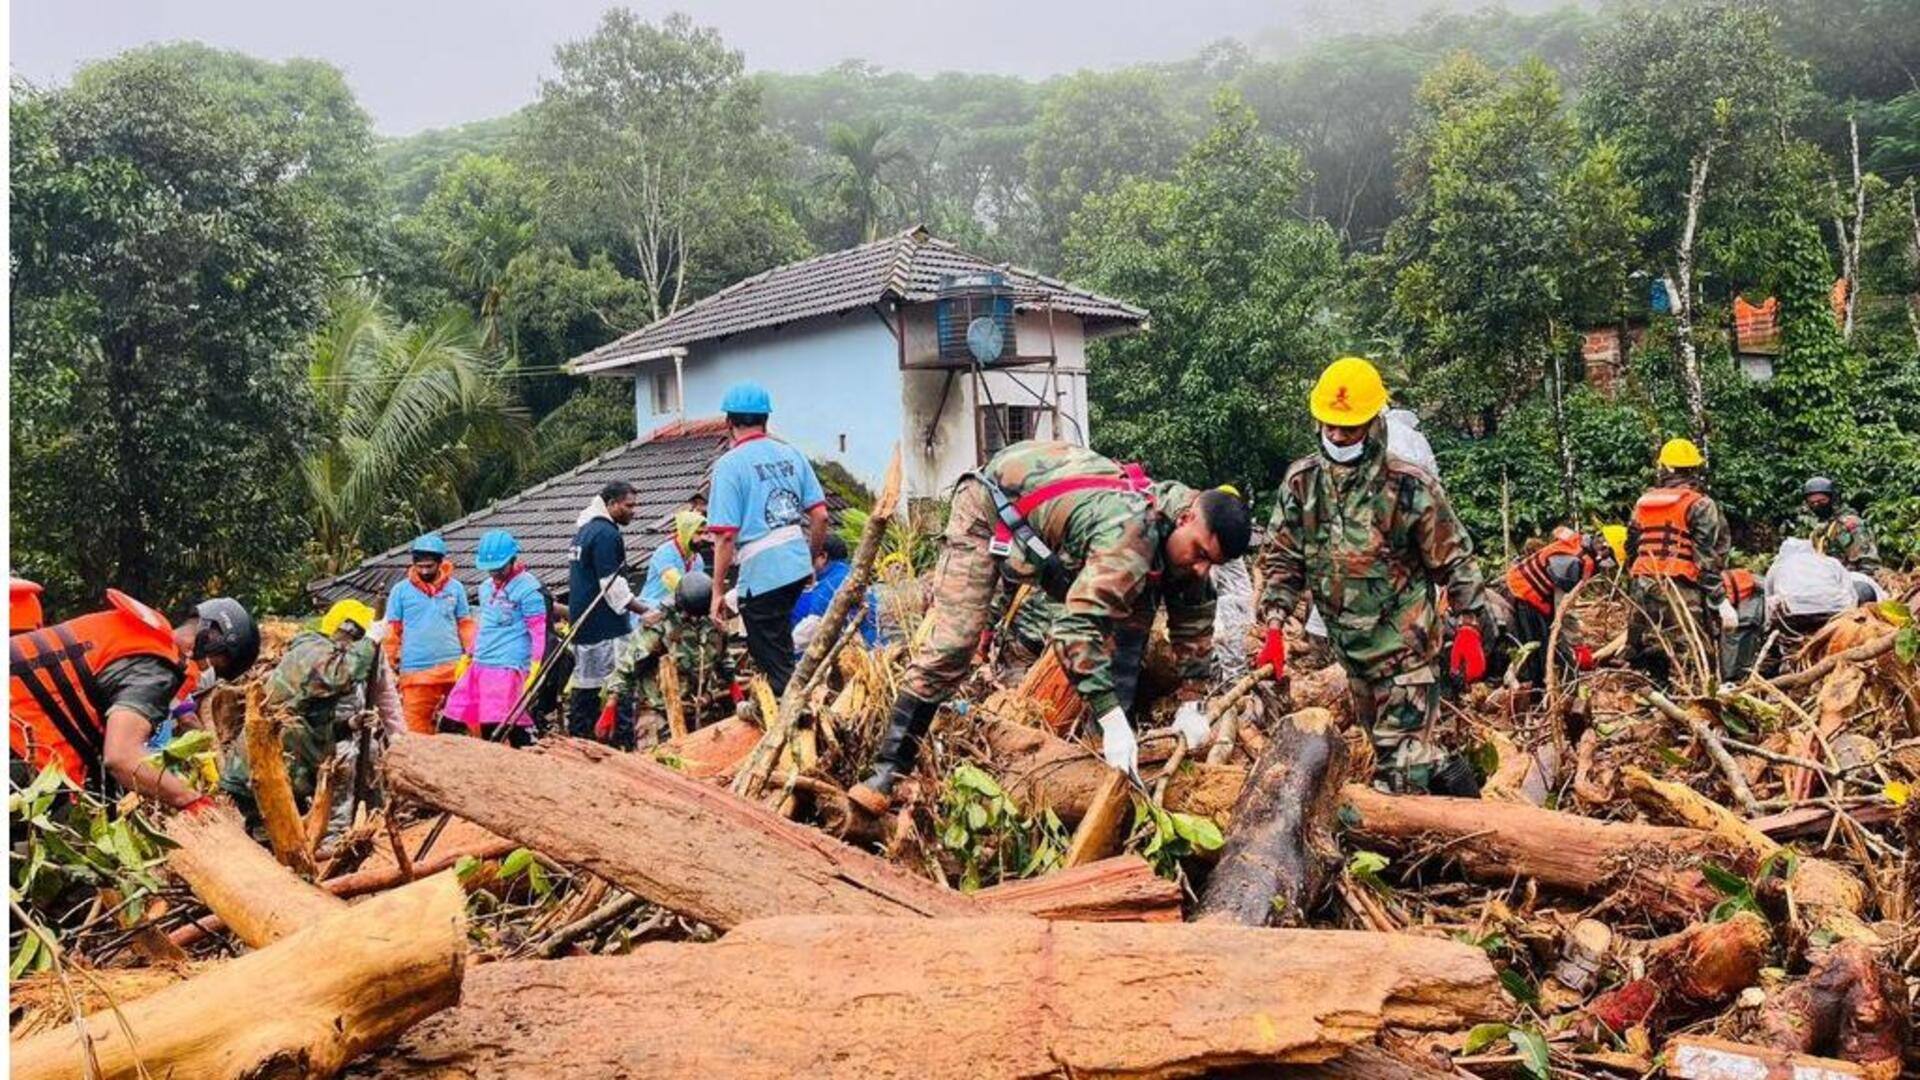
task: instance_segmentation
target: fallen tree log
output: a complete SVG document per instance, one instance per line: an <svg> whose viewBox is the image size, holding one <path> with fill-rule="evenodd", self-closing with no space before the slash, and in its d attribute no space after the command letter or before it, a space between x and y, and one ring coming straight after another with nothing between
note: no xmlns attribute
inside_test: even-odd
<svg viewBox="0 0 1920 1080"><path fill-rule="evenodd" d="M1349 932L984 919L964 928L918 920L808 917L756 921L709 945L651 944L627 956L484 965L471 973L462 1005L416 1030L380 1062L380 1076L577 1077L584 1075L774 1077L1181 1076L1244 1064L1327 1061L1386 1027L1451 1030L1504 1011L1490 962L1478 950L1450 941Z"/></svg>
<svg viewBox="0 0 1920 1080"><path fill-rule="evenodd" d="M1755 984L1773 942L1765 920L1751 912L1740 912L1724 922L1697 923L1647 945L1643 976L1599 995L1585 1007L1589 1037L1599 1040L1623 1034L1631 1027L1644 1025L1655 1030L1723 1008L1744 989Z"/></svg>
<svg viewBox="0 0 1920 1080"><path fill-rule="evenodd" d="M44 1080L89 1075L108 1080L149 1076L204 1077L326 1076L459 999L466 952L465 895L450 873L336 912L267 947L107 1012L86 1017L83 1024L97 1070L92 1072L72 1024L11 1044L11 1076L16 1080Z"/></svg>
<svg viewBox="0 0 1920 1080"><path fill-rule="evenodd" d="M1745 819L1685 785L1658 779L1631 765L1621 773L1627 791L1635 803L1654 816L1667 818L1712 834L1743 855L1743 862L1757 866L1781 855L1786 849ZM1786 883L1811 924L1844 939L1880 946L1880 937L1860 918L1866 903L1865 887L1860 880L1842 866L1825 859L1796 855L1790 860L1791 870ZM1779 868L1785 874L1787 863Z"/></svg>
<svg viewBox="0 0 1920 1080"><path fill-rule="evenodd" d="M284 718L277 712L268 712L263 706L263 685L257 681L246 686L244 740L254 798L275 855L285 865L303 877L312 878L316 872L303 820L297 808L283 754Z"/></svg>
<svg viewBox="0 0 1920 1080"><path fill-rule="evenodd" d="M1714 857L1741 866L1722 840L1700 830L1597 820L1526 805L1434 796L1389 795L1358 784L1344 787L1341 800L1358 816L1349 833L1357 844L1405 851L1430 842L1474 879L1501 883L1530 876L1546 887L1580 894L1613 893L1617 903L1669 920L1692 921L1722 899L1697 870L1701 858Z"/></svg>
<svg viewBox="0 0 1920 1080"><path fill-rule="evenodd" d="M1829 1054L1861 1066L1866 1076L1888 1080L1898 1075L1910 1034L1906 996L1898 976L1876 961L1871 949L1859 942L1842 942L1817 953L1807 976L1768 998L1756 1022L1766 1045L1781 1052Z"/></svg>
<svg viewBox="0 0 1920 1080"><path fill-rule="evenodd" d="M1123 921L1176 922L1181 919L1182 894L1178 884L1154 873L1150 865L1137 855L1121 855L1028 879L998 884L973 894L976 899L1000 913L1023 913L1050 919L1081 921Z"/></svg>
<svg viewBox="0 0 1920 1080"><path fill-rule="evenodd" d="M396 736L385 761L389 785L395 793L454 813L678 913L723 929L751 919L780 914L857 914L964 917L984 910L974 901L709 784L696 781L634 754L611 754L597 765L581 759L594 751L556 739L565 749L556 753L515 750L483 740Z"/></svg>
<svg viewBox="0 0 1920 1080"><path fill-rule="evenodd" d="M299 878L251 839L235 810L221 806L195 814L172 814L165 825L166 837L178 846L168 854L166 864L233 933L249 946L257 949L307 927L345 908L344 901Z"/></svg>
<svg viewBox="0 0 1920 1080"><path fill-rule="evenodd" d="M1212 871L1195 913L1195 922L1219 921L1251 926L1304 924L1307 912L1315 905L1329 866L1338 860L1338 846L1331 833L1346 763L1346 746L1329 711L1310 708L1279 721L1242 789L1222 855Z"/></svg>
<svg viewBox="0 0 1920 1080"><path fill-rule="evenodd" d="M676 769L691 779L731 779L740 765L754 749L764 732L757 724L735 715L669 740L654 749L653 758Z"/></svg>

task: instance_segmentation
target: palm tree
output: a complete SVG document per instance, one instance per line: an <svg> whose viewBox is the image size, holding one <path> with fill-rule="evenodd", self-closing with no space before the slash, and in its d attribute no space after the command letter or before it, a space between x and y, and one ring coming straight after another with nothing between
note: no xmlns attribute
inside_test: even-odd
<svg viewBox="0 0 1920 1080"><path fill-rule="evenodd" d="M504 382L500 357L485 344L479 327L464 312L452 311L428 323L399 325L371 291L358 285L335 294L328 321L313 338L307 381L323 417L321 443L302 464L325 570L338 573L357 558L369 529L457 516L463 511L460 487L488 457L518 458L529 450L529 423Z"/></svg>
<svg viewBox="0 0 1920 1080"><path fill-rule="evenodd" d="M849 171L840 179L841 198L854 213L862 242L870 242L877 237L881 214L880 201L887 188L881 174L889 166L911 160L905 149L895 147L882 149L880 145L893 131L892 126L878 119L867 118L852 124L835 122L828 130L828 150L845 162Z"/></svg>

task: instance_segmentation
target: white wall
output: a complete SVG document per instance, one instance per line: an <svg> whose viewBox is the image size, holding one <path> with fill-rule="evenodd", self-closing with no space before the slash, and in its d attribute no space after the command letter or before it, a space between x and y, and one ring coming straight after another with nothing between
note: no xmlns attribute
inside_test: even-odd
<svg viewBox="0 0 1920 1080"><path fill-rule="evenodd" d="M871 309L861 309L717 341L693 344L683 362L683 415L695 418L718 416L724 391L739 380L751 379L767 387L773 402L770 432L795 445L815 461L838 461L864 483L875 487L882 480L894 443L901 438L900 406L902 384L896 337ZM665 359L634 368L636 433L641 436L678 416L653 412L650 375L656 371L672 372L673 362Z"/></svg>
<svg viewBox="0 0 1920 1080"><path fill-rule="evenodd" d="M902 387L907 485L912 497L943 497L960 475L978 466L976 408L985 402L1039 407L1042 402L1057 402L1063 416L1059 432L1049 432L1044 421L1039 435L1083 444L1089 439L1083 328L1079 317L1055 312L1050 323L1045 312L1019 312L1015 319L1016 356L1044 355L1051 350L1059 359L1051 373L1046 365L988 371L979 381L986 397L977 397L975 378L965 371L955 373L943 406L940 398L949 373L925 367L937 358L936 330L931 303L906 308L907 366Z"/></svg>

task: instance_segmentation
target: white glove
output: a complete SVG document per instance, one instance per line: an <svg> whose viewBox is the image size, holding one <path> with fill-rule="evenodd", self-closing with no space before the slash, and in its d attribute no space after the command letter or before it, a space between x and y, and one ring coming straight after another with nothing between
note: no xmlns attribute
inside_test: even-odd
<svg viewBox="0 0 1920 1080"><path fill-rule="evenodd" d="M1133 729L1122 709L1115 707L1097 719L1102 732L1102 754L1107 765L1123 773L1136 784L1144 786L1138 770L1138 747Z"/></svg>
<svg viewBox="0 0 1920 1080"><path fill-rule="evenodd" d="M381 644L389 637L391 630L391 623L385 619L377 619L372 626L366 629L365 638L377 644Z"/></svg>
<svg viewBox="0 0 1920 1080"><path fill-rule="evenodd" d="M1731 631L1738 628L1738 615L1736 610L1729 601L1722 599L1719 604L1718 608L1722 626L1724 630Z"/></svg>
<svg viewBox="0 0 1920 1080"><path fill-rule="evenodd" d="M1189 751L1197 750L1207 742L1212 731L1206 719L1204 709L1199 701L1189 701L1183 703L1178 707L1172 723L1173 730L1183 738Z"/></svg>

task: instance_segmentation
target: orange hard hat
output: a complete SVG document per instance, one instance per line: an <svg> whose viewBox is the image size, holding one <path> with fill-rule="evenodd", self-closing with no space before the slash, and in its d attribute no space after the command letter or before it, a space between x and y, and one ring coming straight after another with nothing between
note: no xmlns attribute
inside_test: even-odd
<svg viewBox="0 0 1920 1080"><path fill-rule="evenodd" d="M42 587L38 584L28 580L10 577L10 635L41 629L45 622L41 601Z"/></svg>

